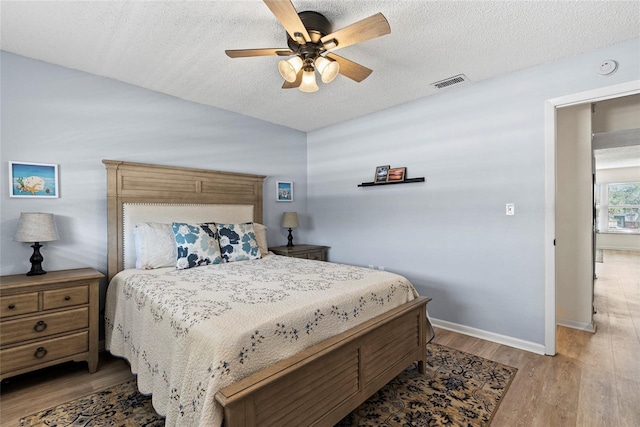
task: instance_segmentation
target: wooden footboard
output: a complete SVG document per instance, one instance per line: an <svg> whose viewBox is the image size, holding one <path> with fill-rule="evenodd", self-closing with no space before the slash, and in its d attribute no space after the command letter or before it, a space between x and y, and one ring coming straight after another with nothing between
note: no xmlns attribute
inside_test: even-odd
<svg viewBox="0 0 640 427"><path fill-rule="evenodd" d="M432 298L420 297L348 331L309 348L294 356L220 390L216 395L216 400L224 407L225 427L273 426L332 426L343 418L415 361L419 362L420 372L424 373L426 360L426 342L427 326L426 305Z"/></svg>

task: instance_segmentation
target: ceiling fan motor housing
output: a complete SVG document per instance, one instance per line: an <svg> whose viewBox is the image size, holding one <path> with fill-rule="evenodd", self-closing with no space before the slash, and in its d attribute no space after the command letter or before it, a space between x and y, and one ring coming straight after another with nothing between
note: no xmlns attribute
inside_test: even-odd
<svg viewBox="0 0 640 427"><path fill-rule="evenodd" d="M324 15L313 11L303 11L298 14L311 39L311 43L300 44L287 33L287 44L292 51L305 57L317 55L325 50L319 40L326 35L332 33L332 26Z"/></svg>

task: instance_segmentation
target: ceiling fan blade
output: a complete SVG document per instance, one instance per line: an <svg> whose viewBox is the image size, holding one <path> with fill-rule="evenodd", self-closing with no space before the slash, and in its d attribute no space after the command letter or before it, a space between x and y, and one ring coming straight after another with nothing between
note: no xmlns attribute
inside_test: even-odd
<svg viewBox="0 0 640 427"><path fill-rule="evenodd" d="M294 54L291 50L284 48L267 48L263 49L250 49L228 50L224 50L228 57L235 58L244 57L267 56L277 55L278 56L289 56Z"/></svg>
<svg viewBox="0 0 640 427"><path fill-rule="evenodd" d="M285 81L281 89L298 88L300 85L302 80L303 70L299 70L299 71L296 76L296 81L292 82Z"/></svg>
<svg viewBox="0 0 640 427"><path fill-rule="evenodd" d="M324 44L335 39L337 42L337 47L328 47L328 50L334 50L362 42L391 33L388 22L382 13L378 13L369 17L336 31L321 38L321 42ZM328 46L332 45L330 42Z"/></svg>
<svg viewBox="0 0 640 427"><path fill-rule="evenodd" d="M360 82L369 76L372 72L372 70L368 68L347 59L335 54L331 53L327 53L325 56L339 63L339 73L357 82Z"/></svg>
<svg viewBox="0 0 640 427"><path fill-rule="evenodd" d="M274 15L280 22L292 39L301 44L311 41L311 39L295 8L290 0L264 0L264 2ZM296 36L296 33L302 34L302 38Z"/></svg>

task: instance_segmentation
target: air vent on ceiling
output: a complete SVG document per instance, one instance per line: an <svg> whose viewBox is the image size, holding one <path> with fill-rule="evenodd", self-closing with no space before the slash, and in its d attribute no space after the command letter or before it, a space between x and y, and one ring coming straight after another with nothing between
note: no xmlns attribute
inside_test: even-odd
<svg viewBox="0 0 640 427"><path fill-rule="evenodd" d="M464 74L460 74L431 84L433 86L438 89L444 89L455 85L459 85L465 82L468 82L469 80Z"/></svg>

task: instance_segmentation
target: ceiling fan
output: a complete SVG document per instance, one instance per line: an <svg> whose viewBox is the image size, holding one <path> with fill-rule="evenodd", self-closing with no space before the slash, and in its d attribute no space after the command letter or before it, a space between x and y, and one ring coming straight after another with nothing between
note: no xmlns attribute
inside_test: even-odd
<svg viewBox="0 0 640 427"><path fill-rule="evenodd" d="M321 13L310 11L297 12L290 0L265 0L263 1L287 31L287 48L274 48L225 50L226 54L232 58L262 56L293 56L287 60L281 60L278 65L280 73L285 80L283 88L297 88L304 92L316 92L319 88L316 82L315 72L316 70L325 84L331 82L339 73L357 82L362 81L370 75L372 70L333 53L335 50L369 40L390 33L390 27L385 17L378 13L334 32L328 20Z"/></svg>

